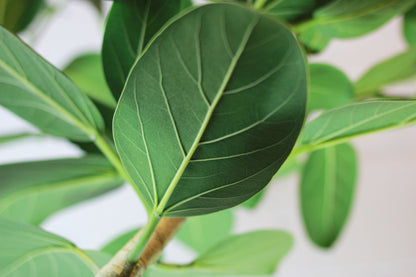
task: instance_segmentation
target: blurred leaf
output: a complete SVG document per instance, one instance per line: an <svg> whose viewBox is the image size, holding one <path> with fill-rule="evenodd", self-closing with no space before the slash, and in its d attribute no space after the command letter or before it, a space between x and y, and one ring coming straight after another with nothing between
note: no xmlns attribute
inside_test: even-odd
<svg viewBox="0 0 416 277"><path fill-rule="evenodd" d="M79 249L72 243L56 235L44 231L37 227L0 218L0 243L1 247L0 254L0 276L5 277L29 276L32 277L72 277L76 276L83 277L93 277L99 268L99 267L86 253Z"/></svg>
<svg viewBox="0 0 416 277"><path fill-rule="evenodd" d="M413 8L406 13L404 17L403 28L404 35L406 40L409 45L416 45L416 6L413 7Z"/></svg>
<svg viewBox="0 0 416 277"><path fill-rule="evenodd" d="M177 234L176 237L181 241L199 253L206 251L212 245L230 234L233 224L233 216L230 210L223 211L207 215L191 217L187 219Z"/></svg>
<svg viewBox="0 0 416 277"><path fill-rule="evenodd" d="M186 216L206 214L235 206L250 198L266 186L287 157L293 146L303 123L306 103L306 73L304 56L291 32L279 23L248 8L232 4L209 4L193 10L171 24L159 34L133 68L127 82L114 117L114 136L117 149L126 168L136 186L145 196L147 203L157 209L157 213L167 216ZM271 32L279 35L272 38L268 37ZM228 37L228 43L224 43L223 37Z"/></svg>
<svg viewBox="0 0 416 277"><path fill-rule="evenodd" d="M254 276L269 275L273 273L279 263L291 248L293 244L293 240L291 235L283 231L273 230L267 231L259 231L231 236L219 242L202 254L194 261L187 265L164 265L162 264L151 267L145 276L148 277L189 277L228 276Z"/></svg>
<svg viewBox="0 0 416 277"><path fill-rule="evenodd" d="M308 110L322 110L335 108L352 102L354 94L354 87L346 75L338 69L332 66L325 64L309 64L310 79L309 96Z"/></svg>
<svg viewBox="0 0 416 277"><path fill-rule="evenodd" d="M135 234L140 230L138 229L134 229L134 230L126 232L110 241L106 245L102 247L100 251L111 255L115 255Z"/></svg>
<svg viewBox="0 0 416 277"><path fill-rule="evenodd" d="M358 136L390 128L407 125L416 121L416 101L412 100L407 101L403 100L393 101L375 101L358 103L345 106L325 112L321 115L306 125L301 136L302 143L308 146L322 144L337 144L351 139Z"/></svg>
<svg viewBox="0 0 416 277"><path fill-rule="evenodd" d="M98 54L84 54L79 56L72 61L65 67L63 71L77 86L80 90L96 101L111 108L115 108L116 102L108 87L106 83L102 66L101 56Z"/></svg>
<svg viewBox="0 0 416 277"><path fill-rule="evenodd" d="M19 133L7 135L0 136L0 144L3 144L27 138L38 137L44 136L41 134L34 133L30 133L22 132L24 133Z"/></svg>
<svg viewBox="0 0 416 277"><path fill-rule="evenodd" d="M336 240L343 228L350 211L357 177L357 159L354 149L348 144L342 144L332 147L328 147L311 153L303 169L300 190L300 198L303 220L308 233L313 242L319 246L324 247L330 247Z"/></svg>
<svg viewBox="0 0 416 277"><path fill-rule="evenodd" d="M124 182L105 158L97 156L87 156L82 158L52 160L0 165L0 216L33 224L39 224L50 215L55 212L76 203L95 197L108 191L119 187Z"/></svg>
<svg viewBox="0 0 416 277"><path fill-rule="evenodd" d="M103 119L94 105L76 86L57 69L39 56L12 34L0 26L0 104L37 127L46 133L81 141L89 141L100 131L104 128Z"/></svg>
<svg viewBox="0 0 416 277"><path fill-rule="evenodd" d="M85 253L97 264L100 268L104 266L111 260L112 256L113 255L108 254L108 253L91 250L84 250Z"/></svg>
<svg viewBox="0 0 416 277"><path fill-rule="evenodd" d="M283 20L291 21L311 12L315 4L315 0L275 0L273 1L268 1L264 9L266 14L280 18L285 19Z"/></svg>
<svg viewBox="0 0 416 277"><path fill-rule="evenodd" d="M126 0L124 1L115 1L108 15L102 47L102 54L105 76L109 86L116 100L118 100L123 88L129 72L134 62L141 54L150 40L170 18L179 13L182 9L191 4L189 0Z"/></svg>
<svg viewBox="0 0 416 277"><path fill-rule="evenodd" d="M382 62L373 67L364 74L357 82L355 86L356 88L356 95L362 95L364 96L373 94L381 88L386 85L396 82L411 78L412 77L416 77L416 47L412 47L406 51Z"/></svg>
<svg viewBox="0 0 416 277"><path fill-rule="evenodd" d="M363 35L378 28L387 22L395 16L406 12L410 7L416 3L416 0L368 0L364 1L360 0L337 0L330 3L317 10L313 14L313 19L297 26L295 30L301 34L300 40L310 48L322 50L323 45L321 41L327 41L333 38L351 38Z"/></svg>
<svg viewBox="0 0 416 277"><path fill-rule="evenodd" d="M37 14L45 4L43 0L0 0L0 24L11 32L16 33L23 31L33 20Z"/></svg>

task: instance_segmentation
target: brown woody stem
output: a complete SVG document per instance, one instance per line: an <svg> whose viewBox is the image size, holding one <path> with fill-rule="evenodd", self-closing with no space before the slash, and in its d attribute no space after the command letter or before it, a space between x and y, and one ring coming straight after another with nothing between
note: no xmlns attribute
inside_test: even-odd
<svg viewBox="0 0 416 277"><path fill-rule="evenodd" d="M127 258L128 254L137 243L139 241L142 231L140 231L111 259L109 263L102 268L94 277L138 277L142 276L149 266L155 262L166 245L179 229L185 219L183 218L175 218L163 217L160 221L152 235L137 263L130 263Z"/></svg>

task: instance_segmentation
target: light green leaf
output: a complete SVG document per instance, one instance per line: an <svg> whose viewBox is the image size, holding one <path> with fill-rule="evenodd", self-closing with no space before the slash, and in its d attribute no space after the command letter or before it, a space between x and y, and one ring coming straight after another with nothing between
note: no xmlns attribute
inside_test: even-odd
<svg viewBox="0 0 416 277"><path fill-rule="evenodd" d="M390 128L402 126L416 122L416 101L410 100L409 101L401 100L399 101L380 101L364 102L345 106L325 112L320 116L306 125L303 131L301 142L307 146L336 144L346 141L358 136Z"/></svg>
<svg viewBox="0 0 416 277"><path fill-rule="evenodd" d="M354 87L346 75L338 69L332 66L325 64L309 64L310 80L308 110L314 110L331 109L348 104L352 101L354 94Z"/></svg>
<svg viewBox="0 0 416 277"><path fill-rule="evenodd" d="M313 242L319 246L324 247L330 247L336 240L343 228L350 210L357 177L357 159L354 149L348 144L341 144L336 146L330 147L312 152L303 169L300 190L301 205L303 220L309 235Z"/></svg>
<svg viewBox="0 0 416 277"><path fill-rule="evenodd" d="M253 276L270 275L274 272L278 264L291 248L293 244L292 236L284 231L269 230L267 231L259 231L231 236L222 240L202 254L194 261L190 264L181 266L169 265L158 265L150 269L145 277L157 277L161 276L168 277L186 277L229 276Z"/></svg>
<svg viewBox="0 0 416 277"><path fill-rule="evenodd" d="M8 135L0 136L0 144L3 144L27 138L35 137L39 137L43 135L40 134L22 132L24 133L20 133L12 134Z"/></svg>
<svg viewBox="0 0 416 277"><path fill-rule="evenodd" d="M97 264L100 268L104 266L111 260L112 256L112 255L109 254L104 252L101 252L93 250L84 250L85 253Z"/></svg>
<svg viewBox="0 0 416 277"><path fill-rule="evenodd" d="M100 267L84 252L68 241L56 235L44 231L36 227L0 218L0 276L5 277L19 277L23 276L38 277L72 277L76 276L89 277L93 277Z"/></svg>
<svg viewBox="0 0 416 277"><path fill-rule="evenodd" d="M72 61L65 67L63 71L78 87L82 91L94 100L108 107L115 108L116 102L108 87L106 83L102 66L101 56L98 54L84 54L76 58Z"/></svg>
<svg viewBox="0 0 416 277"><path fill-rule="evenodd" d="M265 6L264 11L265 9L266 14L280 18L285 19L283 20L291 21L311 12L315 4L315 0L275 0L270 2Z"/></svg>
<svg viewBox="0 0 416 277"><path fill-rule="evenodd" d="M338 0L332 2L325 6L315 11L313 15L313 20L308 21L296 27L296 32L301 33L301 41L311 48L315 49L322 48L322 46L317 38L325 39L338 38L350 38L360 36L372 31L383 25L395 16L405 12L416 3L416 0L368 0L364 1L360 0Z"/></svg>
<svg viewBox="0 0 416 277"><path fill-rule="evenodd" d="M121 93L129 72L137 57L141 55L147 44L150 40L170 18L179 13L182 9L191 4L189 0L127 0L123 1L114 1L111 9L108 15L102 49L102 54L105 76L115 98L119 99Z"/></svg>
<svg viewBox="0 0 416 277"><path fill-rule="evenodd" d="M210 4L196 9L168 25L154 41L133 68L116 111L114 119L114 133L117 150L128 173L149 204L160 214L171 216L186 216L210 213L237 205L254 195L268 183L291 151L303 122L306 102L306 78L305 61L294 37L284 26L250 9L235 4Z"/></svg>
<svg viewBox="0 0 416 277"><path fill-rule="evenodd" d="M33 224L39 224L51 214L72 204L92 198L120 186L123 182L122 180L105 158L98 156L87 156L82 158L40 161L12 164L0 165L0 216Z"/></svg>
<svg viewBox="0 0 416 277"><path fill-rule="evenodd" d="M16 33L22 31L32 22L36 15L41 9L45 4L43 0L0 0L0 24L11 32Z"/></svg>
<svg viewBox="0 0 416 277"><path fill-rule="evenodd" d="M411 78L416 76L416 47L413 47L400 54L386 60L380 63L373 67L362 76L357 82L355 86L356 88L356 94L364 96L373 94L381 88L386 85L396 82Z"/></svg>
<svg viewBox="0 0 416 277"><path fill-rule="evenodd" d="M103 121L98 111L91 101L81 92L58 70L39 56L0 25L0 104L14 113L33 124L46 133L69 138L74 140L87 141L103 129Z"/></svg>
<svg viewBox="0 0 416 277"><path fill-rule="evenodd" d="M406 40L409 45L416 45L416 6L413 7L413 8L406 13L404 17L403 28L404 35Z"/></svg>
<svg viewBox="0 0 416 277"><path fill-rule="evenodd" d="M230 234L233 224L233 215L231 211L227 210L207 215L193 217L189 217L185 222L179 231L176 236L179 240L183 242L199 253L203 252L220 240L226 237Z"/></svg>
<svg viewBox="0 0 416 277"><path fill-rule="evenodd" d="M106 253L113 255L115 255L129 240L133 238L133 237L139 230L140 229L135 229L131 231L129 231L117 237L111 241L106 244L106 245L102 247L100 251Z"/></svg>

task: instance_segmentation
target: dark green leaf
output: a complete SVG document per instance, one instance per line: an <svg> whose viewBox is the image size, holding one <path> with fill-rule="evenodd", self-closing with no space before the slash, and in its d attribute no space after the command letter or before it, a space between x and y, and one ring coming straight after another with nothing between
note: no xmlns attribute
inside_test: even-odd
<svg viewBox="0 0 416 277"><path fill-rule="evenodd" d="M170 18L179 13L182 9L191 4L189 0L127 0L123 1L115 1L109 13L107 20L102 49L102 54L105 76L115 98L118 99L121 93L130 70L137 57L141 55L147 44L150 40Z"/></svg>
<svg viewBox="0 0 416 277"><path fill-rule="evenodd" d="M67 65L63 71L78 87L82 91L94 100L108 107L115 108L116 102L108 87L106 83L102 66L101 56L98 54L83 54L72 61Z"/></svg>
<svg viewBox="0 0 416 277"><path fill-rule="evenodd" d="M335 146L326 148L312 152L303 169L300 190L301 204L303 219L305 225L308 233L313 242L322 247L330 247L335 241L339 235L345 223L350 210L357 177L357 161L354 149L348 144L342 144Z"/></svg>
<svg viewBox="0 0 416 277"><path fill-rule="evenodd" d="M322 41L334 38L350 38L363 35L376 29L384 24L395 16L407 11L410 7L416 3L416 0L368 0L364 1L360 0L337 0L315 11L313 15L313 20L305 22L297 27L296 31L301 33L301 41L313 49L322 49Z"/></svg>
<svg viewBox="0 0 416 277"><path fill-rule="evenodd" d="M179 231L176 236L179 240L183 242L199 253L202 253L217 242L230 234L233 224L233 216L231 211L227 210L207 215L191 217L187 219Z"/></svg>
<svg viewBox="0 0 416 277"><path fill-rule="evenodd" d="M406 13L404 18L403 29L404 35L406 40L409 45L416 45L416 6L413 7L413 8Z"/></svg>
<svg viewBox="0 0 416 277"><path fill-rule="evenodd" d="M381 88L386 85L403 80L411 78L416 76L416 47L412 47L405 52L395 56L387 60L380 63L373 67L362 76L357 82L355 86L357 95L370 95L375 93Z"/></svg>
<svg viewBox="0 0 416 277"><path fill-rule="evenodd" d="M313 8L315 4L315 0L276 0L272 1L264 7L264 11L269 15L278 17L288 21L294 20L304 15L310 13Z"/></svg>
<svg viewBox="0 0 416 277"><path fill-rule="evenodd" d="M53 213L70 205L96 196L118 187L124 182L122 180L109 163L104 158L97 156L88 156L83 158L53 160L21 163L4 165L0 165L0 178L1 182L0 191L0 216L33 224L39 224L46 218Z"/></svg>
<svg viewBox="0 0 416 277"><path fill-rule="evenodd" d="M39 56L0 25L0 104L14 113L33 124L46 133L76 140L85 141L91 140L99 131L103 130L103 121L98 111L91 101L81 92L77 89L73 83L54 67Z"/></svg>
<svg viewBox="0 0 416 277"><path fill-rule="evenodd" d="M241 203L257 193L267 184L282 164L292 149L303 122L306 103L306 72L303 54L291 32L279 23L242 6L230 4L210 4L196 9L168 25L154 41L132 70L116 111L114 122L114 135L117 148L126 169L148 203L156 209L158 213L170 216L184 216L204 214L228 208Z"/></svg>
<svg viewBox="0 0 416 277"><path fill-rule="evenodd" d="M290 234L282 231L272 230L267 231L259 231L238 235L231 236L219 242L202 254L194 261L188 265L179 266L159 265L150 269L146 277L186 277L231 276L251 276L270 275L274 272L278 264L291 248L293 244L293 240Z"/></svg>
<svg viewBox="0 0 416 277"><path fill-rule="evenodd" d="M0 276L5 277L19 277L23 276L38 277L72 277L76 276L89 277L93 277L99 268L97 264L86 253L79 249L72 243L56 235L44 231L36 227L0 218L0 243L1 247L0 254Z"/></svg>
<svg viewBox="0 0 416 277"><path fill-rule="evenodd" d="M364 102L345 106L326 112L305 126L302 135L302 143L307 145L330 144L334 144L346 141L358 136L377 131L413 123L416 119L416 101L411 100L407 101L387 101L382 101Z"/></svg>
<svg viewBox="0 0 416 277"><path fill-rule="evenodd" d="M25 29L32 21L40 10L44 5L44 0L0 0L0 24L13 33L17 33Z"/></svg>
<svg viewBox="0 0 416 277"><path fill-rule="evenodd" d="M331 109L348 104L352 101L354 94L354 88L346 75L338 69L332 66L324 64L309 64L310 80L308 110L314 110Z"/></svg>
<svg viewBox="0 0 416 277"><path fill-rule="evenodd" d="M106 253L113 255L115 255L129 240L133 238L133 237L139 230L140 229L135 229L131 231L129 231L117 237L105 245L100 251Z"/></svg>

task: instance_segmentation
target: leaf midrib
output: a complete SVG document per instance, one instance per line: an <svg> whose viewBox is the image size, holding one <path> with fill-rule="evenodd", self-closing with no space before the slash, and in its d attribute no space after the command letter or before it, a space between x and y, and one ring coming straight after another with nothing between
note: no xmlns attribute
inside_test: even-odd
<svg viewBox="0 0 416 277"><path fill-rule="evenodd" d="M184 172L199 144L211 118L214 111L222 96L236 66L255 27L259 21L259 16L255 16L250 23L247 28L243 36L239 46L233 58L231 59L230 64L219 89L207 112L203 122L199 131L189 151L184 159L181 164L164 195L162 199L156 209L156 213L160 215L164 214L164 209L182 175Z"/></svg>

